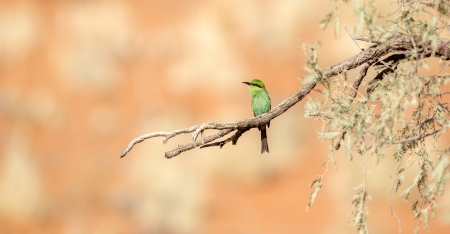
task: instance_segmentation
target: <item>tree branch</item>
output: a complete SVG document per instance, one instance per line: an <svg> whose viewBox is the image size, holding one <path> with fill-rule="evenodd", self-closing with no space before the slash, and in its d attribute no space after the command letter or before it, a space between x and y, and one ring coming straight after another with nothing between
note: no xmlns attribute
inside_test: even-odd
<svg viewBox="0 0 450 234"><path fill-rule="evenodd" d="M356 78L352 86L352 89L349 95L350 95L350 97L349 102L351 103L356 96L358 92L358 89L362 81L366 75L368 70L372 64L366 63L362 65L362 67L359 74ZM339 150L341 145L341 143L344 139L345 136L347 132L346 130L343 130L339 139L335 145L334 148L335 150Z"/></svg>
<svg viewBox="0 0 450 234"><path fill-rule="evenodd" d="M431 132L422 134L418 136L409 138L408 139L404 139L396 141L393 141L392 144L399 144L411 141L413 141L425 138L431 135L433 135L442 131L448 128L444 127L443 127L441 128Z"/></svg>
<svg viewBox="0 0 450 234"><path fill-rule="evenodd" d="M159 137L165 137L162 143L165 143L171 138L181 134L193 133L192 138L193 142L188 144L182 145L171 151L165 153L166 158L171 158L181 153L205 144L223 137L233 131L237 130L236 135L239 131L243 131L237 138L249 129L254 128L267 123L285 112L304 98L315 87L317 82L305 83L290 96L283 101L278 105L265 114L260 116L232 122L224 123L209 122L171 132L156 132L143 135L132 140L121 154L122 158L138 143L150 138ZM354 69L364 64L373 64L389 53L395 53L413 50L413 43L421 45L420 49L424 51L425 57L431 56L432 52L423 48L430 47L431 42L421 42L421 37L413 37L402 35L392 38L386 42L381 44L377 44L368 48L356 55L340 63L322 70L322 80L328 79L345 71ZM444 60L450 60L450 51L449 40L441 39L437 39L437 49L434 55ZM206 137L200 141L196 141L198 135L207 129L214 129L219 131L211 135ZM362 73L368 71L364 69ZM230 142L226 140L223 142Z"/></svg>
<svg viewBox="0 0 450 234"><path fill-rule="evenodd" d="M233 145L237 145L236 144L241 135L247 131L251 129L249 128L245 128L247 129L242 129L237 131L234 135L230 137L225 140L217 142L201 145L200 148L204 148L214 146L220 146L221 149L225 144L230 142L231 141Z"/></svg>

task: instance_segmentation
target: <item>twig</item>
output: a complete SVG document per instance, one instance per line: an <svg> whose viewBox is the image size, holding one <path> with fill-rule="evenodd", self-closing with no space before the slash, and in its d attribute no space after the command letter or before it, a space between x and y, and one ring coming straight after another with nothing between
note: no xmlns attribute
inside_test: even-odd
<svg viewBox="0 0 450 234"><path fill-rule="evenodd" d="M420 9L420 10L425 13L429 14L430 16L434 17L442 23L447 29L448 30L450 30L450 25L444 20L438 17L434 14L428 11L423 8Z"/></svg>
<svg viewBox="0 0 450 234"><path fill-rule="evenodd" d="M384 16L380 16L380 18L386 18L396 14L400 9L402 9L401 5L400 5L396 8L397 9L392 12Z"/></svg>
<svg viewBox="0 0 450 234"><path fill-rule="evenodd" d="M439 119L444 119L442 118L435 117L431 117L426 119L425 120L415 127L411 134L411 136L414 136L416 133L422 126L430 121L438 120Z"/></svg>
<svg viewBox="0 0 450 234"><path fill-rule="evenodd" d="M359 44L357 41L350 32L346 26L344 26L345 29L351 38L354 42L361 50L362 51L364 51L364 48L360 45Z"/></svg>
<svg viewBox="0 0 450 234"><path fill-rule="evenodd" d="M413 8L415 8L412 14L411 13L411 17L415 15L416 14L418 10L418 6L420 3L420 1L419 1L415 4L417 5Z"/></svg>
<svg viewBox="0 0 450 234"><path fill-rule="evenodd" d="M439 96L447 94L450 94L450 91L443 91L445 92L441 92L439 93L433 94L429 92L425 93L419 93L419 95L424 96L422 97L433 96Z"/></svg>
<svg viewBox="0 0 450 234"><path fill-rule="evenodd" d="M367 42L371 43L380 44L382 43L379 41L377 41L365 36L354 36L353 38L356 40Z"/></svg>
<svg viewBox="0 0 450 234"><path fill-rule="evenodd" d="M443 118L432 117L427 119L417 125L410 134L409 133L410 138L400 140L396 141L391 141L391 139L389 138L378 134L372 133L371 134L377 137L380 137L388 141L390 145L391 144L400 144L405 143L411 141L419 140L435 134L439 132L443 131L448 128L447 127L443 127L434 131L427 133L425 133L415 137L411 137L412 136L426 123L430 121L441 119Z"/></svg>
<svg viewBox="0 0 450 234"><path fill-rule="evenodd" d="M171 151L166 152L165 155L166 158L171 158L176 156L186 151L190 150L199 146L203 144L200 142L194 142L187 144L178 146L177 148ZM234 130L231 129L227 129L216 132L215 134L214 134L205 138L205 143L207 143L219 138L220 138L228 134Z"/></svg>
<svg viewBox="0 0 450 234"><path fill-rule="evenodd" d="M394 177L394 182L392 185L389 196L390 203L391 215L392 215L398 220L399 230L399 234L401 233L401 221L397 214L395 212L393 207L392 196L394 189L394 188L397 183L399 172L402 162L402 160L404 155L403 153L400 157L398 165L396 169L395 178Z"/></svg>
<svg viewBox="0 0 450 234"><path fill-rule="evenodd" d="M251 129L249 128L245 128L247 129L242 129L237 131L234 135L230 137L225 140L217 142L215 142L207 144L200 146L200 148L204 148L214 146L220 146L221 149L223 146L231 141L233 145L237 145L236 144L241 135L247 131Z"/></svg>

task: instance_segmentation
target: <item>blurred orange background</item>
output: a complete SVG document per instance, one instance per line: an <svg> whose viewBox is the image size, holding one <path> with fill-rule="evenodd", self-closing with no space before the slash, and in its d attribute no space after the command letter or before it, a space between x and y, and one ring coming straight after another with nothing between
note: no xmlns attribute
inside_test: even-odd
<svg viewBox="0 0 450 234"><path fill-rule="evenodd" d="M0 233L356 233L356 229L349 226L353 188L362 182L363 159L357 155L351 163L341 152L337 153L337 171L331 168L325 176L323 186L310 210L306 212L311 182L326 170L321 164L327 161L329 145L316 137L322 123L304 117L303 101L272 122L267 134L271 154L260 155L259 132L253 129L242 136L235 147L229 144L221 148L194 149L169 160L164 158L164 152L190 141L190 134L172 139L166 144L162 144L162 138L150 139L138 144L123 160L118 157L132 138L154 131L171 131L205 122L227 122L252 117L247 87L241 83L256 78L264 80L274 107L301 86L305 59L300 40L312 44L319 40L323 42L319 60L322 67L332 65L356 54L359 50L342 29L340 40L336 40L332 27L323 32L317 25L332 8L327 1L272 0L260 1L217 1L93 0L67 1L0 1ZM398 231L398 221L390 215L389 198L396 163L388 153L381 165L377 166L374 158L369 162L368 191L373 199L367 203L369 210L368 226L373 233L394 233ZM450 229L450 197L446 195L438 200L441 206L431 224L429 233L442 233ZM412 233L417 224L410 209L412 204L395 194L394 207L402 221L401 225L403 233ZM345 23L352 30L356 22L351 7L342 7L341 29ZM386 13L397 7L388 3L380 6Z"/></svg>

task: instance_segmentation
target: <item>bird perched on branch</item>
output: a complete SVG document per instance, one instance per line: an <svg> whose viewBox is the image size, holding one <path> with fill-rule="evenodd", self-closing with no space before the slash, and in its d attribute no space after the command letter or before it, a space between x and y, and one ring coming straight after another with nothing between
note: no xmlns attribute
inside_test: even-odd
<svg viewBox="0 0 450 234"><path fill-rule="evenodd" d="M251 98L251 106L255 117L259 116L267 112L271 109L271 101L267 91L266 91L264 83L260 79L255 79L250 82L242 82L248 85L249 90ZM261 154L265 152L269 152L268 142L267 141L266 124L262 124L264 125L257 126L261 133ZM270 127L270 120L267 124L268 127Z"/></svg>

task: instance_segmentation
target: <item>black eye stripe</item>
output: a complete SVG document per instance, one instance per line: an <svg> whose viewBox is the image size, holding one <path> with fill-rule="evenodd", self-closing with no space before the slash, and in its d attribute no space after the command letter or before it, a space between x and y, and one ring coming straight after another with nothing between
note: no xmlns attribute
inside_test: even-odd
<svg viewBox="0 0 450 234"><path fill-rule="evenodd" d="M255 86L261 88L263 87L258 84L252 84L252 83L249 85Z"/></svg>

